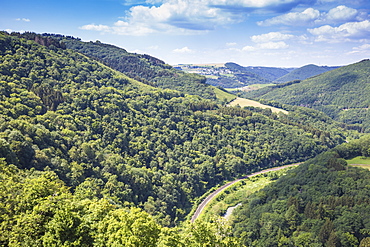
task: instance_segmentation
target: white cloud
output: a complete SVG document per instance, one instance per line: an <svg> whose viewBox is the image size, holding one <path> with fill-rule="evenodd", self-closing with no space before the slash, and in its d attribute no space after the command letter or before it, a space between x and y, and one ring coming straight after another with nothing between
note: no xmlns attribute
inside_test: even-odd
<svg viewBox="0 0 370 247"><path fill-rule="evenodd" d="M258 47L261 49L267 49L271 50L280 49L285 49L289 47L285 42L281 41L277 42L269 42L258 44Z"/></svg>
<svg viewBox="0 0 370 247"><path fill-rule="evenodd" d="M256 47L250 46L246 46L242 48L242 51L251 52L251 51L255 51L258 49Z"/></svg>
<svg viewBox="0 0 370 247"><path fill-rule="evenodd" d="M130 6L142 4L149 3L151 3L151 1L139 0L124 0L122 4L126 6ZM156 3L155 2L154 0L152 4Z"/></svg>
<svg viewBox="0 0 370 247"><path fill-rule="evenodd" d="M308 0L147 0L145 5L139 3L129 9L124 17L113 25L108 29L103 25L97 25L91 26L92 24L80 27L89 30L104 31L124 35L144 35L157 32L166 33L189 34L198 34L213 30L217 27L241 22L251 12L261 9L265 9L278 12L284 10L290 9ZM132 0L126 2L132 5Z"/></svg>
<svg viewBox="0 0 370 247"><path fill-rule="evenodd" d="M148 49L153 50L158 50L159 48L159 46L157 45L152 45L154 46L149 46Z"/></svg>
<svg viewBox="0 0 370 247"><path fill-rule="evenodd" d="M334 21L340 20L344 21L351 20L357 16L358 12L356 9L350 8L342 5L332 9L327 13L326 19L331 20L336 20Z"/></svg>
<svg viewBox="0 0 370 247"><path fill-rule="evenodd" d="M360 53L369 52L370 50L370 44L364 44L362 45L357 47L353 47L353 51L349 52L348 54Z"/></svg>
<svg viewBox="0 0 370 247"><path fill-rule="evenodd" d="M135 6L131 8L128 15L125 19L125 26L115 24L120 27L115 29L116 33L123 34L143 34L157 32L195 33L198 33L214 29L215 26L233 23L237 20L237 15L225 12L218 8L209 6L200 0L189 1L185 0L170 0L164 2L162 5L149 7L145 6ZM134 30L140 29L139 33Z"/></svg>
<svg viewBox="0 0 370 247"><path fill-rule="evenodd" d="M173 52L176 53L191 53L194 51L192 50L187 47L182 47L184 48L174 49Z"/></svg>
<svg viewBox="0 0 370 247"><path fill-rule="evenodd" d="M250 52L261 50L272 50L285 49L289 47L289 45L285 42L283 41L292 40L304 41L307 38L304 36L297 36L289 34L285 34L280 32L269 32L269 33L258 35L251 36L251 40L257 45L253 46L247 46L243 47L241 51Z"/></svg>
<svg viewBox="0 0 370 247"><path fill-rule="evenodd" d="M370 50L370 44L364 44L358 47L354 47L353 49L358 50Z"/></svg>
<svg viewBox="0 0 370 247"><path fill-rule="evenodd" d="M168 0L157 6L147 6L139 5L131 7L127 14L123 19L118 21L112 26L109 29L104 26L104 31L122 35L144 35L157 32L192 34L205 32L214 29L214 26L232 23L237 20L234 14L225 12L218 8L214 7L210 7L200 0L189 1L187 0ZM99 30L102 25L94 26L96 28L92 28L90 24L82 27L84 29L91 28L88 30Z"/></svg>
<svg viewBox="0 0 370 247"><path fill-rule="evenodd" d="M280 5L290 6L294 7L300 4L306 2L303 0L230 0L207 0L209 1L204 1L211 5L230 6L236 6L248 8L267 8L269 7L270 9L274 7L278 9Z"/></svg>
<svg viewBox="0 0 370 247"><path fill-rule="evenodd" d="M205 5L211 6L215 6L229 8L238 8L242 7L247 8L270 8L270 9L274 7L278 9L282 5L286 5L294 7L302 3L307 2L304 0L202 0L201 2ZM162 3L163 4L169 2L179 2L179 0L147 0L146 3L151 4L158 4ZM192 1L187 1L190 2L196 2L196 0L190 0Z"/></svg>
<svg viewBox="0 0 370 247"><path fill-rule="evenodd" d="M103 25L87 24L89 25L85 25L81 27L80 28L80 29L85 30L103 31L107 32L111 31L111 28L109 26Z"/></svg>
<svg viewBox="0 0 370 247"><path fill-rule="evenodd" d="M255 35L251 37L251 40L256 43L264 43L272 41L279 41L291 39L295 37L294 35L281 33L282 32L272 32L268 33L259 35Z"/></svg>
<svg viewBox="0 0 370 247"><path fill-rule="evenodd" d="M357 10L343 5L341 5L329 10L327 13L311 8L308 8L301 12L292 12L262 21L256 23L261 26L281 25L295 26L300 25L317 24L344 23L342 22L356 21L354 20L360 21L364 19L363 16L367 14Z"/></svg>
<svg viewBox="0 0 370 247"><path fill-rule="evenodd" d="M271 18L264 21L257 22L258 25L262 26L281 25L279 24L288 25L304 25L317 19L320 17L320 11L316 10L312 8L308 8L302 12L292 12L282 15Z"/></svg>
<svg viewBox="0 0 370 247"><path fill-rule="evenodd" d="M358 10L341 5L335 8L329 10L328 13L322 13L321 18L317 20L316 19L316 23L340 23L358 20L361 20L361 15L363 14L358 11Z"/></svg>
<svg viewBox="0 0 370 247"><path fill-rule="evenodd" d="M233 46L237 45L237 43L233 42L228 42L230 43L226 43L226 46L230 47Z"/></svg>
<svg viewBox="0 0 370 247"><path fill-rule="evenodd" d="M31 20L27 18L17 18L16 21L30 22Z"/></svg>
<svg viewBox="0 0 370 247"><path fill-rule="evenodd" d="M349 22L344 24L337 27L333 27L329 25L327 25L312 29L307 29L312 35L316 36L316 41L323 41L331 43L336 43L346 41L363 41L370 40L370 21L366 20L361 22Z"/></svg>
<svg viewBox="0 0 370 247"><path fill-rule="evenodd" d="M111 32L115 34L124 35L131 35L140 36L148 34L153 33L156 31L148 25L146 25L143 23L136 23L136 25L131 24L131 23L119 20L120 21L115 22L113 27L111 27Z"/></svg>
<svg viewBox="0 0 370 247"><path fill-rule="evenodd" d="M285 49L289 47L290 46L283 41L273 42L272 41L270 42L259 43L255 46L247 46L243 47L241 51L248 52L252 52L262 50L274 50Z"/></svg>

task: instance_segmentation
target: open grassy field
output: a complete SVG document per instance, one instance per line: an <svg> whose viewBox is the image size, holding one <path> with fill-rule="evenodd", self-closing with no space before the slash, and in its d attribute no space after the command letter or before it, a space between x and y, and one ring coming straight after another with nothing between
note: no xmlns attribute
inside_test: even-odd
<svg viewBox="0 0 370 247"><path fill-rule="evenodd" d="M262 108L264 109L268 108L272 110L272 112L276 113L281 112L285 114L288 114L288 111L274 107L262 104L256 101L238 97L236 99L229 103L230 106L234 106L238 105L241 107L249 106Z"/></svg>
<svg viewBox="0 0 370 247"><path fill-rule="evenodd" d="M271 86L273 86L277 84L270 83L268 84L254 84L246 87L246 88L248 91L251 90L255 90L266 87Z"/></svg>
<svg viewBox="0 0 370 247"><path fill-rule="evenodd" d="M236 98L237 98L236 96L230 93L224 91L216 87L214 87L214 91L216 95L217 99L218 99L222 101L222 100L226 99L227 102L231 102L232 101Z"/></svg>
<svg viewBox="0 0 370 247"><path fill-rule="evenodd" d="M359 156L352 159L348 160L347 161L348 164L353 166L365 168L365 169L369 169L370 171L370 157Z"/></svg>
<svg viewBox="0 0 370 247"><path fill-rule="evenodd" d="M218 76L212 75L203 75L208 79L218 79Z"/></svg>
<svg viewBox="0 0 370 247"><path fill-rule="evenodd" d="M255 90L266 87L275 85L277 84L270 83L268 84L254 84L247 86L239 88L226 88L224 89L231 92L238 91L250 91Z"/></svg>

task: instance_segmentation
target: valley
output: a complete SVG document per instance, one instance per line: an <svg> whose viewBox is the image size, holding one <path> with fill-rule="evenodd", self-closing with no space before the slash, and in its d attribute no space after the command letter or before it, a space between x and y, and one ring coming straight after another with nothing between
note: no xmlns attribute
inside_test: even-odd
<svg viewBox="0 0 370 247"><path fill-rule="evenodd" d="M335 120L351 125L355 128L362 132L368 132L369 126L369 109L368 111L369 102L368 97L370 89L368 79L370 64L369 60L366 59L359 62L346 66L300 81L294 81L253 91L243 92L239 96L254 99L265 99L269 101L277 101L285 104L309 107L323 112Z"/></svg>
<svg viewBox="0 0 370 247"><path fill-rule="evenodd" d="M214 86L217 86L229 89L238 89L242 91L246 91L266 85L273 85L296 80L303 80L340 67L338 66L318 66L312 64L297 68L282 68L272 67L250 66L244 67L235 63L229 63L222 64L185 64L173 65L176 69L190 73L202 75L207 78L207 83Z"/></svg>
<svg viewBox="0 0 370 247"><path fill-rule="evenodd" d="M370 240L370 171L349 165L358 163L361 156L366 169L370 146L368 115L368 93L369 61L365 60L351 65L328 69L323 73L312 75L312 71L323 71L321 66L310 66L305 68L245 67L234 63L182 66L181 71L150 55L131 53L119 47L97 41L86 42L74 37L54 34L18 33L0 32L0 246L253 246L360 246ZM273 182L261 181L261 186L247 193L234 191L232 186L224 190L242 204L233 211L229 221L218 218L220 212L189 222L198 203L219 186L229 181L270 170L279 170L290 164L303 162L297 168L267 176ZM227 83L232 89L259 84L254 90L233 94L223 88ZM286 82L276 81L294 72L304 71L303 77ZM209 80L221 80L222 84L209 85Z"/></svg>
<svg viewBox="0 0 370 247"><path fill-rule="evenodd" d="M263 174L271 172L279 171L290 167L296 166L298 164L294 164L292 165L287 165L275 168L272 168L253 173L254 174L247 175L239 179L230 182L224 185L217 189L204 199L197 208L197 209L191 218L191 222L193 222L199 218L202 213L210 203L213 200L225 191L235 184L246 179ZM259 189L263 188L263 186L258 186Z"/></svg>

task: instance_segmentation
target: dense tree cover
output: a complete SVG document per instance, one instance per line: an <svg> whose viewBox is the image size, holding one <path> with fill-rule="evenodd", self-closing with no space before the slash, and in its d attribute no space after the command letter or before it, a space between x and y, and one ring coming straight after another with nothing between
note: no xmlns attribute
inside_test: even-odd
<svg viewBox="0 0 370 247"><path fill-rule="evenodd" d="M51 37L45 36L47 37L31 32L23 32L25 33L12 32L12 36L15 36L20 38L24 38L28 40L32 40L41 45L51 48L51 49L58 48L66 49L66 45L58 40Z"/></svg>
<svg viewBox="0 0 370 247"><path fill-rule="evenodd" d="M238 94L240 97L253 98L262 98L260 97L276 89L283 88L289 86L293 84L299 83L302 81L300 80L294 80L288 82L274 85L261 88L257 90L248 91L244 91L238 92Z"/></svg>
<svg viewBox="0 0 370 247"><path fill-rule="evenodd" d="M303 80L326 72L335 69L340 67L338 67L318 66L313 64L309 64L299 68L295 69L289 73L273 81L276 83L283 83L295 80Z"/></svg>
<svg viewBox="0 0 370 247"><path fill-rule="evenodd" d="M368 78L370 73L370 60L363 60L363 61L333 70L323 74L295 83L287 84L281 87L266 88L249 93L243 93L245 97L257 98L277 101L288 104L309 107L322 111L334 119L349 124L354 124L364 131L368 132L370 127L370 120L368 110L370 104L370 100L368 96L370 93L370 86L368 82Z"/></svg>
<svg viewBox="0 0 370 247"><path fill-rule="evenodd" d="M191 73L196 73L204 75L207 77L207 83L216 87L231 88L238 88L253 84L270 83L277 78L289 72L285 69L269 67L252 67L254 66L244 67L239 65L235 63L228 63L224 64L216 64L218 65L210 64L199 65L189 64L181 64L176 66L175 68Z"/></svg>
<svg viewBox="0 0 370 247"><path fill-rule="evenodd" d="M147 213L140 209L127 205L114 205L106 199L100 199L94 196L94 189L83 186L77 188L73 195L53 171L21 170L14 166L7 164L4 160L0 160L0 246L106 246L167 247L204 246L233 247L242 246L238 240L232 236L230 227L220 220L213 223L197 223L186 225L183 229L162 227Z"/></svg>
<svg viewBox="0 0 370 247"><path fill-rule="evenodd" d="M204 98L216 100L216 95L213 88L206 84L206 78L197 74L184 73L184 72L178 70L158 59L149 55L143 54L130 53L123 49L112 45L101 43L100 41L92 42L83 42L75 38L49 34L44 34L44 36L58 38L65 44L67 48L71 49L96 59L108 66L116 70L121 72L134 79L156 87L181 91L181 92L193 95L198 95Z"/></svg>
<svg viewBox="0 0 370 247"><path fill-rule="evenodd" d="M220 75L216 77L218 78L207 78L207 83L213 86L225 88L238 88L248 85L243 83L242 83L234 76L231 77L231 76Z"/></svg>
<svg viewBox="0 0 370 247"><path fill-rule="evenodd" d="M229 88L239 88L250 85L257 84L263 84L270 83L277 78L289 72L281 68L265 67L244 67L239 65L235 63L227 63L221 67L198 66L204 70L201 70L204 74L204 71L209 75L212 75L207 77L207 83L214 86L218 87ZM197 66L191 66L194 67L199 67Z"/></svg>
<svg viewBox="0 0 370 247"><path fill-rule="evenodd" d="M304 160L344 141L343 137L337 129L325 130L306 122L305 127L268 111L260 113L239 108L224 107L196 96L187 96L176 91L156 89L136 81L69 49L49 48L31 41L8 35L0 35L1 48L0 64L0 156L5 158L7 163L23 169L52 170L72 189L99 198L105 198L115 204L129 203L139 206L155 217L156 221L163 225L174 225L190 210L193 199L201 195L211 187L226 179L230 179L255 170Z"/></svg>
<svg viewBox="0 0 370 247"><path fill-rule="evenodd" d="M370 136L366 136L358 140L340 145L330 151L321 154L290 171L274 183L245 199L242 206L235 210L234 227L235 235L241 238L244 244L248 246L349 246L363 246L370 236L370 171L360 168L348 167L344 158L350 158L360 155L370 157Z"/></svg>
<svg viewBox="0 0 370 247"><path fill-rule="evenodd" d="M235 63L226 63L225 66L228 69L233 72L233 77L230 78L235 82L229 85L225 85L225 83L229 82L227 80L227 76L226 78L221 76L220 81L220 83L219 83L215 81L210 81L210 83L214 83L211 85L223 86L221 87L230 88L241 87L254 84L262 84L271 83L271 81L256 73L254 73L254 71L247 68L239 65Z"/></svg>
<svg viewBox="0 0 370 247"><path fill-rule="evenodd" d="M220 86L226 88L238 88L249 85L256 84L261 84L276 83L280 84L296 80L303 80L316 75L338 68L338 67L319 66L311 64L296 69L292 68L259 67L247 66L249 67L244 67L235 63L230 62L225 64L225 68L229 69L232 74L230 75L223 75L221 74L217 75L217 78L208 78L206 83L216 86ZM220 69L225 69L221 67Z"/></svg>
<svg viewBox="0 0 370 247"><path fill-rule="evenodd" d="M233 71L237 73L241 73L246 75L250 74L253 79L253 77L257 80L256 83L248 83L251 84L266 83L270 83L283 76L289 73L289 70L283 69L285 68L265 67L244 67L235 63L230 62L225 64L225 68L226 67Z"/></svg>
<svg viewBox="0 0 370 247"><path fill-rule="evenodd" d="M357 139L361 135L358 131L362 129L355 125L346 124L334 120L324 113L314 109L303 107L291 105L283 104L279 102L275 101L263 100L258 101L263 104L285 110L289 112L289 114L283 114L279 116L279 121L286 124L293 125L297 126L314 135L323 138L326 136L330 136L344 134L349 138ZM262 113L266 115L271 114L270 110L266 109L250 107L244 107L244 109L253 110L254 112L258 112Z"/></svg>

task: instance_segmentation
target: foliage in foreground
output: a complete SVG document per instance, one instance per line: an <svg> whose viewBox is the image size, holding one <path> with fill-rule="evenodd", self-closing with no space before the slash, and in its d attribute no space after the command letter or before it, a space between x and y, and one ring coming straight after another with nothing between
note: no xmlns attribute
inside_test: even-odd
<svg viewBox="0 0 370 247"><path fill-rule="evenodd" d="M187 96L176 91L156 89L133 80L99 63L73 51L52 45L45 47L34 42L7 35L1 35L0 78L0 157L5 157L8 164L13 164L22 169L50 170L55 172L61 180L74 189L91 188L97 198L104 198L117 204L129 203L140 207L155 217L157 221L166 226L174 225L188 213L194 199L222 181L267 167L300 161L313 156L344 141L344 137L335 129L325 130L306 122L304 126L267 111L259 113L238 108L224 107L196 96Z"/></svg>
<svg viewBox="0 0 370 247"><path fill-rule="evenodd" d="M287 170L294 168L295 167L289 167L281 170L276 171L272 171L262 174L257 175L246 179L241 180L225 189L209 202L198 219L200 220L212 222L213 218L216 216L225 216L228 208L238 206L244 201L244 198L259 190L263 188L268 184L274 181L285 174ZM227 218L231 218L230 214Z"/></svg>
<svg viewBox="0 0 370 247"><path fill-rule="evenodd" d="M235 210L234 227L235 235L241 238L243 243L249 246L352 246L363 246L370 236L370 171L360 168L348 167L345 160L358 155L370 156L370 135L361 139L341 145L330 151L326 152L290 171L283 177L246 199L241 207Z"/></svg>
<svg viewBox="0 0 370 247"><path fill-rule="evenodd" d="M219 182L265 167L300 161L343 142L343 137L337 129L321 128L326 120L315 119L304 111L284 117L270 112L222 107L210 101L169 90L156 90L131 79L82 55L45 40L40 40L44 47L32 41L0 34L0 92L0 156L4 158L0 163L0 208L1 246L111 246L124 244L134 246L241 246L238 242L222 224L200 223L186 227L183 231L162 226L174 226L189 210L192 200ZM351 191L355 202L364 198L362 192L369 198L368 189L361 180L366 174L353 169L341 170L346 166L329 155L327 166L311 165L320 182L325 181L327 174L348 176L348 186L344 187L339 183L333 193ZM363 219L347 223L353 231L337 229L335 218L331 218L338 211L330 211L330 205L312 216L320 215L318 224L329 239L366 241L368 222ZM286 203L293 216L287 215L288 223L281 227L279 242L288 237L295 220L300 222L302 211L300 204L291 199L292 203ZM348 147L366 156L365 145L346 146L336 151L344 158ZM348 211L352 219L357 219L352 210L362 214L362 207L353 204ZM253 226L255 230L275 230L267 227L272 221ZM293 197L305 190L293 186L291 192ZM361 190L351 190L354 179ZM258 238L271 244L262 233ZM320 202L313 201L314 206L321 210ZM248 243L247 235L241 234L242 240ZM321 200L324 206L330 195ZM255 200L255 206L267 198L262 197L261 201ZM283 202L277 204L282 210L285 206ZM268 236L275 237L274 232L269 232Z"/></svg>
<svg viewBox="0 0 370 247"><path fill-rule="evenodd" d="M163 227L156 223L154 219L142 210L134 207L115 205L105 199L99 199L93 196L95 192L91 190L76 190L73 195L60 179L51 171L40 172L33 169L29 171L19 169L14 166L6 164L5 160L0 160L0 246L7 246L122 246L149 247L160 246L164 247L189 246L222 246L227 247L240 246L239 241L231 235L230 228L221 221L214 223L200 223L190 224L184 229Z"/></svg>
<svg viewBox="0 0 370 247"><path fill-rule="evenodd" d="M323 112L337 121L349 124L357 125L361 131L369 132L370 128L370 113L369 108L370 102L369 98L370 90L370 86L368 82L368 78L370 74L370 60L364 60L357 63L342 67L314 77L301 81L298 80L254 91L243 93L243 97L251 97L255 99L261 99L272 100L286 104L309 107Z"/></svg>
<svg viewBox="0 0 370 247"><path fill-rule="evenodd" d="M94 42L83 42L78 39L70 37L62 37L61 39L68 49L71 49L95 59L116 70L121 72L134 79L159 88L177 90L184 93L194 95L198 95L204 98L216 100L216 95L213 87L205 83L206 79L205 77L197 74L189 73L185 73L176 69L160 60L156 58L146 54L143 55L134 53L130 53L123 49L115 46L102 43L98 41Z"/></svg>

